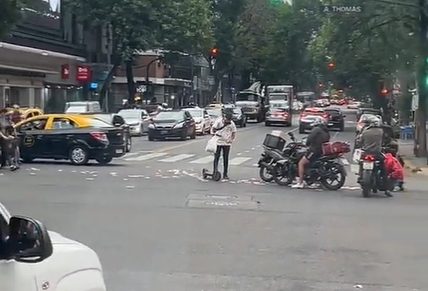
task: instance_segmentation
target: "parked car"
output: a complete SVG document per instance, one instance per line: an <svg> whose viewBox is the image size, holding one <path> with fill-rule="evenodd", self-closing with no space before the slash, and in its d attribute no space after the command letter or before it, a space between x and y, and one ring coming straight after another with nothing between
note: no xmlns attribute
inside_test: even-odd
<svg viewBox="0 0 428 291"><path fill-rule="evenodd" d="M151 117L149 114L146 110L142 109L123 109L118 112L118 113L126 122L129 126L131 135L135 136L136 135L140 136L147 133L148 131L148 127L151 122L151 118L156 115L154 113Z"/></svg>
<svg viewBox="0 0 428 291"><path fill-rule="evenodd" d="M218 108L205 108L210 117L210 122L211 128L215 121L215 120L221 117L222 117L223 114L222 109Z"/></svg>
<svg viewBox="0 0 428 291"><path fill-rule="evenodd" d="M339 108L327 108L329 109L325 109L326 114L328 114L328 118L327 123L329 128L336 129L338 129L340 131L344 131L345 125L345 117L346 117Z"/></svg>
<svg viewBox="0 0 428 291"><path fill-rule="evenodd" d="M170 111L162 111L153 119L151 124L149 125L148 138L149 141L153 141L157 139L175 138L179 138L182 140L186 140L189 135L191 139L196 139L196 124L193 118L189 112L185 110L172 110Z"/></svg>

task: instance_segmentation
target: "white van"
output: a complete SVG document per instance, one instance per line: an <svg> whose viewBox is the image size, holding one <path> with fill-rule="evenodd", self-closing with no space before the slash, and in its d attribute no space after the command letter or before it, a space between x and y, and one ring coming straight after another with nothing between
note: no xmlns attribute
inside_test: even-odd
<svg viewBox="0 0 428 291"><path fill-rule="evenodd" d="M12 216L0 202L0 281L2 291L37 291L41 290L58 291L105 291L106 287L104 282L101 264L97 254L90 248L78 242L66 238L55 232L47 231L43 224L34 219L20 216Z"/></svg>
<svg viewBox="0 0 428 291"><path fill-rule="evenodd" d="M72 114L93 113L100 113L102 112L99 101L74 101L72 102L66 102L65 109L66 110L64 110L66 114Z"/></svg>

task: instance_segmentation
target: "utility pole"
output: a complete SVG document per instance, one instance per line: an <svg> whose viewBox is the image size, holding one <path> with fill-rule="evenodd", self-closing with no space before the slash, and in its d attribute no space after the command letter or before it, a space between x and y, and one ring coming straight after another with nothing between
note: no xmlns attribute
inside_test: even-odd
<svg viewBox="0 0 428 291"><path fill-rule="evenodd" d="M418 77L418 81L419 101L417 113L417 121L415 131L416 141L415 148L415 152L418 157L425 157L427 149L426 132L426 118L428 90L428 86L427 71L426 72L427 66L428 55L427 48L427 43L428 21L426 5L426 0L419 0L419 15L420 37L420 59L421 57L419 72Z"/></svg>

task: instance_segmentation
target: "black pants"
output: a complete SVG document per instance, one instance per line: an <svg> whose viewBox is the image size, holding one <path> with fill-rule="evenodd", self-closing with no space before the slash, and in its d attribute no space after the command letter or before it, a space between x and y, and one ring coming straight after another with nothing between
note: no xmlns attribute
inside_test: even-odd
<svg viewBox="0 0 428 291"><path fill-rule="evenodd" d="M228 174L229 155L230 151L230 146L217 146L217 149L214 156L214 171L218 171L218 166L220 158L221 152L223 153L223 163L224 167L223 172L223 176L227 176Z"/></svg>

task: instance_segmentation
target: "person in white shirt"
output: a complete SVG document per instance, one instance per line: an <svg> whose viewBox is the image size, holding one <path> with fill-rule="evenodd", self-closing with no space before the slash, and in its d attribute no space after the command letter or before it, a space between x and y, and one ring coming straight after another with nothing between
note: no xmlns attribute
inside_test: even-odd
<svg viewBox="0 0 428 291"><path fill-rule="evenodd" d="M231 146L236 137L237 128L235 124L232 120L233 116L233 112L226 112L223 118L218 118L214 123L211 129L211 134L215 135L219 137L217 141L217 149L214 156L214 171L218 171L218 166L220 158L221 153L223 153L223 163L224 167L223 172L223 179L229 179L228 175L228 171L229 155Z"/></svg>

